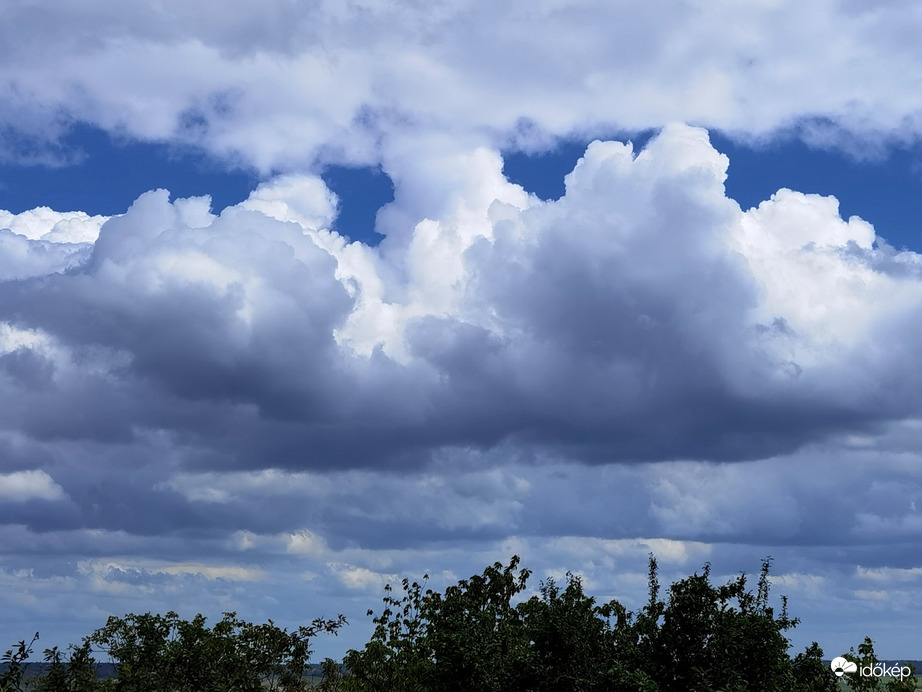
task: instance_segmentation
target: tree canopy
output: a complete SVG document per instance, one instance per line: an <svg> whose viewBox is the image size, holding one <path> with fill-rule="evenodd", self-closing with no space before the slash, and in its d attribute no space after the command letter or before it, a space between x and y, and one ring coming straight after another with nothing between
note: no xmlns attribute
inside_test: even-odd
<svg viewBox="0 0 922 692"><path fill-rule="evenodd" d="M822 661L822 650L815 644L792 660L785 632L798 624L788 614L785 598L778 613L769 603L769 560L764 562L753 593L744 574L720 586L710 583L710 567L672 584L664 596L660 592L657 561L651 555L648 580L649 600L638 612L630 612L616 600L600 604L584 592L580 577L569 573L562 584L550 578L541 583L538 594L515 602L525 588L530 574L514 556L506 566L496 562L482 573L447 588L444 595L404 579L401 596L388 589L382 610L374 619L376 631L364 649L350 651L344 661L350 674L337 683L340 690L352 692L428 691L579 692L613 691L702 692L758 690L764 692L830 692L836 689L836 677Z"/></svg>
<svg viewBox="0 0 922 692"><path fill-rule="evenodd" d="M514 555L506 565L498 562L440 592L428 587L428 578L386 586L381 611L368 610L375 628L364 648L349 651L342 662L324 660L321 692L752 692L835 692L841 683L855 690L915 690L915 678L891 679L853 675L838 680L816 642L792 658L786 633L799 622L788 614L786 599L770 600L770 560L764 560L753 590L745 573L721 584L712 584L709 565L661 590L657 560L650 555L647 603L633 612L615 599L602 603L585 593L580 576L569 573L560 581L547 577L528 598L526 592L531 574ZM42 692L252 692L264 690L290 691L311 689L305 676L315 635L338 632L346 618L318 619L291 632L269 623L253 625L230 611L210 628L201 614L187 621L170 612L113 617L65 654L56 648L45 649L43 674L30 680L25 675L27 660L38 637L18 643L3 656L6 667L0 674L0 692L35 690ZM872 640L867 639L844 657L860 666L877 666ZM98 679L96 657L103 655L116 665L114 678Z"/></svg>

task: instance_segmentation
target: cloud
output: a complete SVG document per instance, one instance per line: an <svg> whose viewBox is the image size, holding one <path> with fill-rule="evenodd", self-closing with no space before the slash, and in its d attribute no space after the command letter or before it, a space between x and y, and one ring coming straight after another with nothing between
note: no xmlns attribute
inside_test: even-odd
<svg viewBox="0 0 922 692"><path fill-rule="evenodd" d="M883 568L871 569L860 567L858 569L858 576L862 578L874 581L897 582L915 581L922 577L922 568L911 568L907 569L891 568Z"/></svg>
<svg viewBox="0 0 922 692"><path fill-rule="evenodd" d="M313 230L328 229L336 215L337 201L336 196L328 189L320 178L309 176L280 176L268 183L261 183L239 207L261 212L267 216L282 221L290 221L300 224L303 228Z"/></svg>
<svg viewBox="0 0 922 692"><path fill-rule="evenodd" d="M46 275L50 273L65 271L80 264L89 253L89 247L85 244L74 245L43 241L30 241L8 230L0 230L0 280L14 280Z"/></svg>
<svg viewBox="0 0 922 692"><path fill-rule="evenodd" d="M35 499L44 500L60 500L65 498L64 490L44 471L40 470L20 471L7 474L0 474L0 502L24 502Z"/></svg>
<svg viewBox="0 0 922 692"><path fill-rule="evenodd" d="M39 207L16 215L0 209L0 280L21 279L65 271L78 265L85 261L99 233L99 229L108 217L90 216L83 212L56 212L46 207Z"/></svg>
<svg viewBox="0 0 922 692"><path fill-rule="evenodd" d="M341 564L331 564L330 567L347 589L366 591L372 593L380 592L386 584L397 581L399 575L378 573L363 567Z"/></svg>
<svg viewBox="0 0 922 692"><path fill-rule="evenodd" d="M17 214L13 214L0 209L0 228L9 229L13 233L32 240L42 240L58 243L92 243L98 238L100 228L109 217L99 215L91 216L82 211L56 212L47 207L40 207Z"/></svg>
<svg viewBox="0 0 922 692"><path fill-rule="evenodd" d="M286 550L290 553L310 555L317 555L325 553L325 547L322 539L311 531L305 530L296 533L290 534L286 537Z"/></svg>
<svg viewBox="0 0 922 692"><path fill-rule="evenodd" d="M499 8L482 0L421 6L378 2L292 4L274 0L255 9L244 2L165 2L156 10L97 0L61 10L57 3L16 0L4 4L2 38L8 57L0 74L0 89L6 105L2 125L39 145L64 133L71 118L135 137L189 142L222 156L240 157L263 170L294 170L319 159L378 162L393 141L417 140L421 132L449 132L469 144L532 143L577 131L599 132L608 128L645 129L681 119L754 137L792 126L819 143L854 146L854 138L904 140L919 136L921 103L914 81L920 55L915 37L920 18L907 4L756 2L743 5L660 0L639 6L592 2L574 4L510 2Z"/></svg>
<svg viewBox="0 0 922 692"><path fill-rule="evenodd" d="M197 575L209 580L222 579L229 581L239 581L250 582L263 580L266 575L262 570L232 565L206 565L195 563L159 564L122 558L109 560L80 562L78 569L81 573L93 575L103 580L108 580L114 576L117 582L120 575L136 574L149 576L164 575L175 577L190 575Z"/></svg>
<svg viewBox="0 0 922 692"><path fill-rule="evenodd" d="M420 467L452 449L515 449L592 463L679 459L742 460L785 453L838 432L859 434L887 421L916 416L922 406L908 360L922 337L911 325L922 304L922 288L916 255L875 247L873 228L861 219L841 220L835 200L783 190L745 213L723 191L728 160L712 148L704 130L670 125L640 153L619 142L593 142L568 178L566 194L556 202L541 202L503 179L501 158L483 148L454 159L450 178L440 172L441 155L421 178L397 181L397 197L381 221L393 228L414 213L416 222L390 234L379 249L350 242L325 229L336 203L319 179L284 177L262 186L243 204L212 216L204 198L169 203L167 191L145 193L125 214L105 222L96 241L69 268L3 284L0 314L7 334L35 335L10 344L4 370L21 403L0 410L0 424L40 440L119 440L147 456L151 440L166 438L180 468L298 469ZM46 241L17 237L30 250ZM228 491L207 490L216 501Z"/></svg>
<svg viewBox="0 0 922 692"><path fill-rule="evenodd" d="M806 609L862 608L873 570L917 570L911 547L918 538L920 388L914 362L921 342L919 256L887 247L863 219L841 219L835 199L783 190L753 209L742 210L723 190L728 163L701 129L671 124L639 152L624 142L594 141L566 180L566 195L544 203L504 178L499 153L478 145L460 154L433 136L430 149L394 153L406 173L395 181L395 200L378 215L387 236L378 248L350 242L329 229L336 200L317 177L284 175L264 183L245 203L212 215L208 198L170 201L165 189L143 194L124 214L104 221L95 240L77 244L8 232L26 251L81 250L0 282L0 441L4 488L22 489L0 501L3 575L16 591L44 596L65 581L114 613L156 608L172 598L190 610L246 607L275 618L279 601L300 593L309 577L312 604L335 603L362 616L383 580L428 570L445 584L519 551L540 576L558 576L574 568L604 596L642 603L648 552L661 555L665 582L709 560L729 574L772 553L797 594L831 591Z"/></svg>

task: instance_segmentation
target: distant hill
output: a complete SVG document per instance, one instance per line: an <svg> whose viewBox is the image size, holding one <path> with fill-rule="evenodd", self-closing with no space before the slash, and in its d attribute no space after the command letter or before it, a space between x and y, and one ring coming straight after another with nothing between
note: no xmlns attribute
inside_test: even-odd
<svg viewBox="0 0 922 692"><path fill-rule="evenodd" d="M28 679L40 676L45 674L52 665L48 663L38 662L27 662L22 665L25 671L24 678ZM116 676L116 665L113 663L98 663L97 668L98 678L105 679ZM0 663L0 674L4 673L8 668L8 664L4 663Z"/></svg>
<svg viewBox="0 0 922 692"><path fill-rule="evenodd" d="M23 679L30 679L46 674L51 664L42 662L28 662L24 664L25 673ZM103 679L111 678L116 676L117 670L116 664L105 662L97 663L97 668L98 678ZM320 664L309 664L305 670L304 677L318 681L322 678L322 668ZM8 668L8 664L4 663L0 663L0 674L4 673Z"/></svg>

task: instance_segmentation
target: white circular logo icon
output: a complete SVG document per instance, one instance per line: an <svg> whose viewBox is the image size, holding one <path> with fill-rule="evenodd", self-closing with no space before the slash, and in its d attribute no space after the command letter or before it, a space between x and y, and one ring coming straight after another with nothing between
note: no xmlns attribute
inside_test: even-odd
<svg viewBox="0 0 922 692"><path fill-rule="evenodd" d="M837 677L841 677L846 673L852 673L857 671L857 664L847 660L843 657L837 657L831 661L830 666Z"/></svg>

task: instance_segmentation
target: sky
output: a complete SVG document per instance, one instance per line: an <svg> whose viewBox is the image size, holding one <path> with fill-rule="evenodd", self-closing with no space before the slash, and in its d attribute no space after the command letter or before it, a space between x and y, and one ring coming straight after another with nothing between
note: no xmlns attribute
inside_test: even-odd
<svg viewBox="0 0 922 692"><path fill-rule="evenodd" d="M461 2L166 0L155 4L7 0L0 7L0 463L0 638L9 644L39 630L43 647L77 642L113 614L169 610L216 619L224 611L289 627L343 612L351 624L337 636L315 642L319 658L364 644L386 583L427 573L439 589L517 554L539 580L578 572L588 593L636 608L645 601L647 556L657 555L663 584L710 565L717 581L758 571L763 557L773 557L773 591L802 622L790 635L794 653L816 640L832 658L870 635L883 658L922 658L922 384L917 355L922 347L922 46L922 9L908 1L603 2L568 0Z"/></svg>

